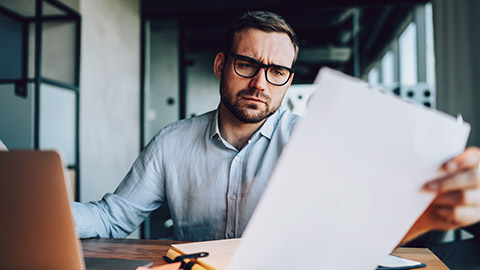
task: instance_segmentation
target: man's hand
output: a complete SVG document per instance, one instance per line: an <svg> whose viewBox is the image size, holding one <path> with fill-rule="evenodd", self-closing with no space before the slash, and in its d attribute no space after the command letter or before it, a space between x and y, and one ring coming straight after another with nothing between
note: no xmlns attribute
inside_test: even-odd
<svg viewBox="0 0 480 270"><path fill-rule="evenodd" d="M406 242L412 240L418 236L431 230L448 230L467 226L476 223L480 221L480 177L477 171L477 168L480 162L480 148L474 147L468 147L465 152L442 165L441 169L445 176L434 180L427 183L424 187L425 191L436 193L436 197L432 203L407 234L402 242Z"/></svg>

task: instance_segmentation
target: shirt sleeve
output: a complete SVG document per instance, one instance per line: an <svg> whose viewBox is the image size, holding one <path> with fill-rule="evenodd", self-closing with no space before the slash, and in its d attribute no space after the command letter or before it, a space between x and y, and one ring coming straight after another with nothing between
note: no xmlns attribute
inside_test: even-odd
<svg viewBox="0 0 480 270"><path fill-rule="evenodd" d="M159 141L155 136L137 159L126 176L113 194L109 193L104 196L102 200L95 202L84 203L72 202L71 207L77 233L80 238L89 238L93 237L110 238L123 238L127 236L137 228L151 212L159 207L165 199L165 183L160 163Z"/></svg>

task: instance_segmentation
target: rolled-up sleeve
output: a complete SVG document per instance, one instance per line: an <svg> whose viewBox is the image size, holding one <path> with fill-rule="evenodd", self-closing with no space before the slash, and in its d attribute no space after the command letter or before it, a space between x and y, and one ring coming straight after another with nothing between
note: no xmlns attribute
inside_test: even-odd
<svg viewBox="0 0 480 270"><path fill-rule="evenodd" d="M126 176L113 194L109 193L104 196L102 200L95 202L83 203L73 202L71 205L77 233L80 238L100 237L103 238L122 238L127 236L137 228L151 212L159 207L165 199L165 186L163 174L160 161L161 157L158 138L154 137L137 159Z"/></svg>

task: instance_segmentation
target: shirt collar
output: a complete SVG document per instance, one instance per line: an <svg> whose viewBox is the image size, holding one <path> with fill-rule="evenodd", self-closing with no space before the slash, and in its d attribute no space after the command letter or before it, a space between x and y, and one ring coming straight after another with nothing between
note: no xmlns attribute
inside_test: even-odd
<svg viewBox="0 0 480 270"><path fill-rule="evenodd" d="M209 138L212 139L213 139L215 135L221 136L220 135L220 134L218 122L218 107L212 120L212 121L210 129L210 134Z"/></svg>
<svg viewBox="0 0 480 270"><path fill-rule="evenodd" d="M259 130L260 134L269 139L271 139L272 136L274 131L277 120L279 114L279 110L277 110L274 114L267 118L267 119L264 123Z"/></svg>
<svg viewBox="0 0 480 270"><path fill-rule="evenodd" d="M258 133L259 133L270 140L272 136L275 128L275 124L278 117L279 111L278 109L274 114L267 118L267 119L257 132L255 132L253 136ZM219 129L218 116L218 109L217 109L211 123L210 134L209 139L213 139L215 135L221 136L220 133Z"/></svg>

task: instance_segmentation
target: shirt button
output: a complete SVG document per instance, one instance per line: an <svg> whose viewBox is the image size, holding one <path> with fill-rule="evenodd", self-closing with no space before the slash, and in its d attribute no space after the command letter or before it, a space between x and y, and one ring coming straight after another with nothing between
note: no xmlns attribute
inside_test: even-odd
<svg viewBox="0 0 480 270"><path fill-rule="evenodd" d="M233 232L229 232L228 235L228 237L233 238L234 237L234 233Z"/></svg>
<svg viewBox="0 0 480 270"><path fill-rule="evenodd" d="M230 197L231 200L235 200L236 196L236 194L231 194Z"/></svg>

